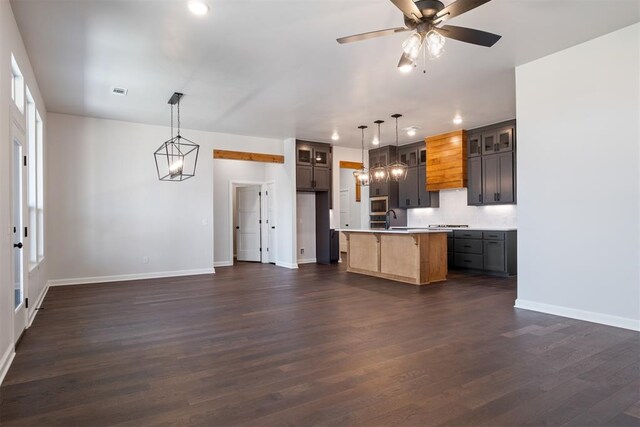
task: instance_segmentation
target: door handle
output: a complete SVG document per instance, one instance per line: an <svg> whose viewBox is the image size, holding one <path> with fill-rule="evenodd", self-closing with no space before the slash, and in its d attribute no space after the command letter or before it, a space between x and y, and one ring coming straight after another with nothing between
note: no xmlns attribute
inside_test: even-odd
<svg viewBox="0 0 640 427"><path fill-rule="evenodd" d="M235 228L236 230L240 230L238 229L241 227L237 226Z"/></svg>
<svg viewBox="0 0 640 427"><path fill-rule="evenodd" d="M14 242L13 247L15 248L21 249L23 248L23 244L24 243L20 242L16 244Z"/></svg>
<svg viewBox="0 0 640 427"><path fill-rule="evenodd" d="M277 227L273 226L270 228L274 229Z"/></svg>

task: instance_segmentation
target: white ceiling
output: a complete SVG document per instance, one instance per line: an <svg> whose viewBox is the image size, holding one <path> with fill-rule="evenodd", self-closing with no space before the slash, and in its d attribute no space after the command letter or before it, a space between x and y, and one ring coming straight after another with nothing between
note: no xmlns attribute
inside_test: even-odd
<svg viewBox="0 0 640 427"><path fill-rule="evenodd" d="M336 37L402 25L402 15L389 0L293 0L209 0L213 11L202 19L189 14L185 0L12 0L12 6L49 111L154 124L168 125L169 111L167 100L175 90L186 93L182 105L183 127L211 131L282 138L292 136L302 139L330 142L334 129L341 135L340 145L360 146L359 126L383 118L383 146L393 138L392 113L403 113L399 127L420 126L417 137L402 136L401 143L412 142L425 136L456 129L450 120L458 113L465 119L463 127L471 128L515 117L515 80L513 67L640 21L640 0L495 0L448 22L500 34L504 37L491 49L448 40L442 58L428 62L426 75L419 69L406 76L395 70L406 33L342 46L335 41ZM130 89L127 98L110 95L112 85Z"/></svg>

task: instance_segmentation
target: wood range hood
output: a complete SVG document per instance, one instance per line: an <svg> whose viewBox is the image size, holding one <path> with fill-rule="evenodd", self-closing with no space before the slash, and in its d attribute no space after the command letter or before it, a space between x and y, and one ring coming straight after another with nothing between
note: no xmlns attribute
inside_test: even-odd
<svg viewBox="0 0 640 427"><path fill-rule="evenodd" d="M467 138L466 131L462 130L455 131L425 138L427 155L426 174L426 186L428 191L437 191L447 189L454 189L467 187L467 159L466 152Z"/></svg>

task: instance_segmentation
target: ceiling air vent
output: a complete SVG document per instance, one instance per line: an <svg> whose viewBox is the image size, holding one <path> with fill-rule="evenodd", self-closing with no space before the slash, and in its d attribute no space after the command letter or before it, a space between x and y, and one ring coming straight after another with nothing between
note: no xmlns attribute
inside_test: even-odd
<svg viewBox="0 0 640 427"><path fill-rule="evenodd" d="M126 96L128 92L128 89L120 87L113 87L112 90L112 94L115 95L122 96Z"/></svg>

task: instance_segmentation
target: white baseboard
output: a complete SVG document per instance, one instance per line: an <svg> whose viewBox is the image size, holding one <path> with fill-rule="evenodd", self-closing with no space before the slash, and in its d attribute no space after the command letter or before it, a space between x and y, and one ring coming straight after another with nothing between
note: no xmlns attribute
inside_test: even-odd
<svg viewBox="0 0 640 427"><path fill-rule="evenodd" d="M49 283L47 282L44 287L34 306L33 305L34 308L31 314L29 314L27 328L30 327L34 320L38 312L38 309L41 305L49 289Z"/></svg>
<svg viewBox="0 0 640 427"><path fill-rule="evenodd" d="M220 261L218 262L214 262L214 267L223 267L232 266L235 264L231 261Z"/></svg>
<svg viewBox="0 0 640 427"><path fill-rule="evenodd" d="M309 258L307 259L298 259L297 262L299 264L303 264L316 263L317 261L317 259L315 258Z"/></svg>
<svg viewBox="0 0 640 427"><path fill-rule="evenodd" d="M15 348L12 343L6 350L0 359L0 385L1 385L8 371L15 356Z"/></svg>
<svg viewBox="0 0 640 427"><path fill-rule="evenodd" d="M160 278L210 274L215 274L215 268L207 268L205 269L183 270L135 274L91 277L53 280L48 281L47 286L60 286L84 284L114 282L136 280Z"/></svg>
<svg viewBox="0 0 640 427"><path fill-rule="evenodd" d="M278 266L291 269L296 269L298 268L298 264L296 263L290 263L278 261L276 262L276 266Z"/></svg>
<svg viewBox="0 0 640 427"><path fill-rule="evenodd" d="M527 300L517 299L514 306L517 308L550 314L596 323L637 331L640 331L640 320L609 315L605 314L582 310L530 301Z"/></svg>

